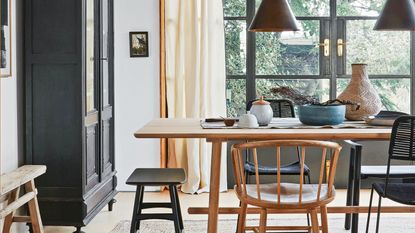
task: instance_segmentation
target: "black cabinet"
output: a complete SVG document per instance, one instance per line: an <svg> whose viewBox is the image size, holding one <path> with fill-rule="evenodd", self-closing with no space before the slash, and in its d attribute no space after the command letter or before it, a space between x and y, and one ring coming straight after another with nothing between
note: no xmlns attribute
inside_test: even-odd
<svg viewBox="0 0 415 233"><path fill-rule="evenodd" d="M24 32L25 44L25 120L26 124L25 147L26 164L47 164L47 173L37 180L38 195L42 218L46 225L63 225L81 227L85 225L104 207L108 204L112 205L117 183L114 164L114 141L113 50L113 0L25 0L24 13L25 21Z"/></svg>

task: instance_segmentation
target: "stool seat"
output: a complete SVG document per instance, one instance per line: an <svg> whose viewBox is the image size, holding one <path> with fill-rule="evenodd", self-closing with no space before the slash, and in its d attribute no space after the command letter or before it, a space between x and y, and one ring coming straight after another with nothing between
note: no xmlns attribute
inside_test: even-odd
<svg viewBox="0 0 415 233"><path fill-rule="evenodd" d="M126 184L131 185L157 186L164 185L176 185L183 184L186 180L186 176L184 170L180 168L137 168L130 176L127 180Z"/></svg>

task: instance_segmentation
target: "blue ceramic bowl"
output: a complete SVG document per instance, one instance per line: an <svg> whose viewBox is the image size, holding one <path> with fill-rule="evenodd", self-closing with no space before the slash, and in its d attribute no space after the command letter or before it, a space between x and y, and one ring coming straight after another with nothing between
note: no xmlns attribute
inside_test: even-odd
<svg viewBox="0 0 415 233"><path fill-rule="evenodd" d="M337 125L343 123L345 118L345 113L346 109L345 105L330 105L326 106L318 105L299 105L298 108L298 113L299 119L303 124L310 125L320 126L325 125Z"/></svg>

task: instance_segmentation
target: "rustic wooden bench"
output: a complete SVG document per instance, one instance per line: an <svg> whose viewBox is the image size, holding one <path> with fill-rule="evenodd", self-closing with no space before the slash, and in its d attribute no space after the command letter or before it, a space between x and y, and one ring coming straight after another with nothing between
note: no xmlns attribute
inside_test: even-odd
<svg viewBox="0 0 415 233"><path fill-rule="evenodd" d="M0 176L0 200L5 199L7 204L2 207L0 205L0 220L4 220L2 233L10 233L12 224L14 222L24 222L31 223L33 231L33 233L42 233L44 232L37 199L37 191L35 187L34 179L46 172L46 166L38 165L25 165L9 173ZM27 203L28 205L28 210L29 216L16 216L14 211ZM20 197L20 187L24 185L24 194Z"/></svg>

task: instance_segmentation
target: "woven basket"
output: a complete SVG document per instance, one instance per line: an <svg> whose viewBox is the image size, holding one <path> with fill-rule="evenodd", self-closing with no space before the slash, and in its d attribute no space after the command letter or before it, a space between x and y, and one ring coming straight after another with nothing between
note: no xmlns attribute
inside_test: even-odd
<svg viewBox="0 0 415 233"><path fill-rule="evenodd" d="M338 99L343 100L347 100L355 102L360 103L360 107L358 110L354 110L353 106L347 106L346 111L346 118L349 120L363 120L365 117L378 114L382 108L382 104L379 95L370 82L367 71L367 64L352 64L352 76L351 80L349 84L346 88L338 97Z"/></svg>

